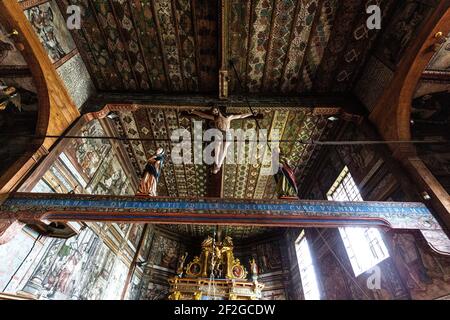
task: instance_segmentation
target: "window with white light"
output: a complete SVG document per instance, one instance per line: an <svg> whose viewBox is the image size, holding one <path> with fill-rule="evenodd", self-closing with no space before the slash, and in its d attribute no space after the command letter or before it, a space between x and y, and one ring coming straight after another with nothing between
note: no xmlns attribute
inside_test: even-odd
<svg viewBox="0 0 450 320"><path fill-rule="evenodd" d="M389 257L388 251L380 233L377 228L346 227L338 229L342 238L355 275L358 276L370 269L385 259ZM328 200L343 201L363 201L360 193L347 167L345 167L327 194Z"/></svg>
<svg viewBox="0 0 450 320"><path fill-rule="evenodd" d="M303 231L295 243L298 265L299 266L302 284L305 300L320 300L320 293L313 263L308 243Z"/></svg>

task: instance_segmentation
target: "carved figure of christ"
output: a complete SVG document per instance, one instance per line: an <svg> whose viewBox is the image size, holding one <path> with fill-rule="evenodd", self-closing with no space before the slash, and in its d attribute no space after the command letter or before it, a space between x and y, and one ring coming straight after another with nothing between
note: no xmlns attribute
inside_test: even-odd
<svg viewBox="0 0 450 320"><path fill-rule="evenodd" d="M222 140L215 140L214 153L214 167L212 171L213 174L217 174L220 170L224 162L228 149L232 142L232 136L230 131L231 125L231 121L239 119L249 118L254 115L251 113L241 114L223 115L219 109L220 108L212 108L212 114L208 114L200 111L192 110L188 113L194 114L200 117L205 119L214 121L215 127L222 132L223 136L224 135Z"/></svg>

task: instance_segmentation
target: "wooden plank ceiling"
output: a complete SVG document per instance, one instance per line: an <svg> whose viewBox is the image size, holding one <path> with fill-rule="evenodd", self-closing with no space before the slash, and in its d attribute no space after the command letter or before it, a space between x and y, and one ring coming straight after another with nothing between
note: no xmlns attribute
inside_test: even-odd
<svg viewBox="0 0 450 320"><path fill-rule="evenodd" d="M65 8L71 4L79 5L82 9L82 29L74 32L74 37L85 62L99 90L110 91L129 91L210 92L217 89L217 15L217 1L201 0L190 1L152 0L124 0L120 1L96 0L59 0L60 8Z"/></svg>
<svg viewBox="0 0 450 320"><path fill-rule="evenodd" d="M185 115L180 108L159 108L142 106L137 111L118 111L114 123L119 136L134 139L123 142L136 172L140 176L148 157L154 154L156 148L163 147L169 153L159 184L158 194L162 196L185 197L203 197L208 196L208 189L211 185L209 173L210 169L206 164L173 164L170 158L170 152L173 146L170 140L172 131L181 128L187 129L193 138L193 118ZM327 120L327 116L314 113L312 109L298 108L255 107L254 111L264 114L263 118L258 121L260 128L266 129L270 132L277 128L283 140L280 144L281 154L292 165L296 167L296 173L299 183L303 180L313 161L315 145L303 144L297 141L308 142L319 139L332 130L333 123ZM225 164L223 171L223 198L272 198L276 196L273 176L263 174L261 160L256 164ZM233 129L256 129L257 125L254 119L249 118L232 121ZM245 107L229 107L226 112L235 113L241 113L248 112ZM202 153L201 144L196 147L192 143L192 155ZM247 141L245 150L248 157L249 145ZM206 112L208 108L198 108ZM208 126L203 122L203 130Z"/></svg>
<svg viewBox="0 0 450 320"><path fill-rule="evenodd" d="M70 4L80 5L82 9L82 29L72 31L78 47L99 91L213 93L218 91L218 66L223 64L228 71L230 83L230 94L243 91L228 61L233 60L245 91L261 93L297 94L307 92L344 92L350 90L375 40L378 30L365 30L367 16L365 12L366 0L222 0L58 0L60 7L65 8ZM379 0L384 16L389 16L395 0ZM225 15L220 14L222 3L226 6Z"/></svg>

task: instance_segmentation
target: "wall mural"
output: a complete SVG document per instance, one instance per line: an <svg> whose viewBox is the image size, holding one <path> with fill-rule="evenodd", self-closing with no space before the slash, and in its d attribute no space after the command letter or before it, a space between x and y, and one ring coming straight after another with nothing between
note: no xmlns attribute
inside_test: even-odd
<svg viewBox="0 0 450 320"><path fill-rule="evenodd" d="M412 299L435 299L449 294L450 290L450 257L436 254L430 251L428 247L423 243L423 239L418 235L410 233L396 233L392 235L392 246L393 258L402 280L406 285L410 292Z"/></svg>
<svg viewBox="0 0 450 320"><path fill-rule="evenodd" d="M448 294L450 290L450 257L438 254L432 251L421 234L411 231L390 230L383 235L391 256L377 265L381 268L381 288L377 290L368 290L366 282L371 273L364 273L355 278L344 244L337 229L306 229L313 257L316 261L316 270L321 287L322 299L435 299ZM408 201L408 197L400 185L397 177L392 176L394 172L386 168L388 159L381 154L379 148L372 146L351 146L336 148L327 148L320 168L309 179L315 183L304 193L314 199L322 199L329 189L342 169L344 165L348 166L365 200ZM444 117L441 113L446 100L442 96L440 100L434 101L428 98L413 103L413 115L422 119L431 119L443 121ZM351 128L342 136L342 140L362 140L367 139L355 128ZM386 180L392 180L394 184L393 188L377 191ZM323 237L329 244L324 244ZM431 127L436 129L436 124ZM322 233L323 239L318 233Z"/></svg>
<svg viewBox="0 0 450 320"><path fill-rule="evenodd" d="M111 149L111 144L105 139L92 139L83 138L79 139L73 139L65 151L64 151L81 175L88 181L92 178L104 159ZM92 136L96 137L101 136L105 136L106 134L99 121L95 120L85 125L78 134L80 136Z"/></svg>
<svg viewBox="0 0 450 320"><path fill-rule="evenodd" d="M431 12L437 1L433 0L408 0L399 2L397 9L388 28L387 27L388 32L383 33L382 39L378 47L377 56L387 65L394 69L402 57L411 40L415 38L420 26L426 19Z"/></svg>
<svg viewBox="0 0 450 320"><path fill-rule="evenodd" d="M163 235L158 234L154 240L154 243L152 247L152 251L150 261L154 264L161 267L175 271L177 266L178 257L182 244L177 241L163 236Z"/></svg>
<svg viewBox="0 0 450 320"><path fill-rule="evenodd" d="M101 194L108 195L106 194L121 195L129 195L133 194L133 190L130 184L130 182L123 169L116 155L111 155L113 154L109 153L102 160L102 164L91 181L87 189L89 193L96 194Z"/></svg>
<svg viewBox="0 0 450 320"><path fill-rule="evenodd" d="M141 300L162 300L164 299L168 296L169 292L169 287L168 285L158 284L151 282L148 285L148 286L141 297Z"/></svg>
<svg viewBox="0 0 450 320"><path fill-rule="evenodd" d="M270 272L281 268L281 262L280 245L278 241L268 242L256 246L256 251L258 259L258 264L261 274Z"/></svg>
<svg viewBox="0 0 450 320"><path fill-rule="evenodd" d="M438 52L435 53L429 63L426 69L431 70L450 71L450 33L449 33L445 42L446 43L443 43Z"/></svg>
<svg viewBox="0 0 450 320"><path fill-rule="evenodd" d="M142 300L159 300L167 298L169 291L169 284L167 280L169 277L173 277L175 274L179 258L186 250L186 245L182 239L175 239L166 235L165 233L157 232L152 227L150 228L143 246L143 256L145 263L143 279L138 297ZM148 254L146 253L148 249Z"/></svg>
<svg viewBox="0 0 450 320"><path fill-rule="evenodd" d="M380 300L403 299L409 299L409 293L406 287L401 280L399 273L391 258L386 259L379 263L381 280L379 289L372 290L368 288L367 283L368 279L373 273L369 271L361 274L356 278L338 229L307 229L306 234L314 260L316 273L319 284L319 289L321 293L321 299L328 300Z"/></svg>
<svg viewBox="0 0 450 320"><path fill-rule="evenodd" d="M24 11L24 12L37 34L42 44L46 50L52 62L57 62L76 47L70 34L67 28L66 21L62 15L55 1L53 0L34 7L32 7Z"/></svg>
<svg viewBox="0 0 450 320"><path fill-rule="evenodd" d="M5 36L10 33L1 25L0 26L0 65L17 66L26 66L27 64L21 54L16 48L14 42L9 38Z"/></svg>
<svg viewBox="0 0 450 320"><path fill-rule="evenodd" d="M45 249L41 250L41 254L28 262L23 267L31 271L30 279L24 278L26 284L17 289L34 294L41 299L119 299L128 270L128 266L118 258L114 250L116 244L131 242L126 245L127 255L132 257L143 231L143 225L117 224L109 224L94 223L74 237L67 240L48 238L44 238ZM89 191L95 194L135 194L129 180L117 155L109 140L80 138L72 140L64 152L34 188L32 192L67 192L74 189L76 193ZM77 135L87 136L103 136L107 134L99 121L92 121L82 128ZM167 250L169 257L163 256L161 266L173 267L173 251ZM96 235L97 230L101 233L102 237ZM84 180L80 188L79 181ZM51 176L53 181L47 181ZM85 191L81 189L86 185ZM77 184L79 188L75 190Z"/></svg>
<svg viewBox="0 0 450 320"><path fill-rule="evenodd" d="M129 242L130 240L134 247L137 247L143 231L144 227L144 225L142 224L134 224L131 226L131 230L128 237L129 240Z"/></svg>
<svg viewBox="0 0 450 320"><path fill-rule="evenodd" d="M76 236L66 240L60 239L48 239L49 243L37 264L32 275L21 291L32 293L40 299L54 299L58 300L63 299L101 299L106 296L111 299L115 299L119 298L120 293L115 290L108 287L113 281L113 269L115 265L120 263L115 255L101 240L94 232L89 229L85 229Z"/></svg>
<svg viewBox="0 0 450 320"><path fill-rule="evenodd" d="M450 110L448 107L448 102L450 98L450 91L442 91L431 94L427 94L413 100L411 116L414 122L411 127L412 136L416 139L423 139L427 137L433 137L433 140L438 140L447 141L447 143L433 144L420 144L416 146L419 155L429 169L447 191L450 192L450 145L448 141L450 138L450 134L448 129L450 121Z"/></svg>

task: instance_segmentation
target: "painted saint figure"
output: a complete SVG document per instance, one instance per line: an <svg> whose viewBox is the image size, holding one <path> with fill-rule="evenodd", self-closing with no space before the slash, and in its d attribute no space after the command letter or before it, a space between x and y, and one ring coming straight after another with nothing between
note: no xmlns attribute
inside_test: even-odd
<svg viewBox="0 0 450 320"><path fill-rule="evenodd" d="M256 116L251 113L241 114L236 114L228 115L221 111L219 107L214 107L212 110L212 114L208 114L198 111L194 110L190 110L188 114L194 114L202 118L214 121L215 128L221 131L223 137L222 141L215 141L214 162L213 174L217 174L220 170L225 159L227 151L233 140L233 138L230 130L231 126L231 121L239 119L244 119L252 116Z"/></svg>
<svg viewBox="0 0 450 320"><path fill-rule="evenodd" d="M165 153L164 149L160 147L157 151L155 155L149 158L144 170L139 187L138 194L145 195L153 196L157 196L157 184L162 171L164 161L165 157Z"/></svg>

